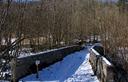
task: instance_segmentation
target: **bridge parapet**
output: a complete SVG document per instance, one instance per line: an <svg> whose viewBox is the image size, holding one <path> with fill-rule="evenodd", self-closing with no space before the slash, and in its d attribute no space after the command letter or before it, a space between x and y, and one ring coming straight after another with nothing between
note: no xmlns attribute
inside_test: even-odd
<svg viewBox="0 0 128 82"><path fill-rule="evenodd" d="M92 49L94 48L90 49L90 59L89 60L92 66L93 72L94 70L94 75L98 75L97 76L100 82L128 82L128 77L123 74L122 73L122 72L117 69L110 61L100 54L94 49Z"/></svg>
<svg viewBox="0 0 128 82"><path fill-rule="evenodd" d="M39 53L35 55L33 55L26 57L19 58L15 61L18 61L16 62L15 75L16 82L17 81L21 78L33 73L36 73L36 67L35 63L37 60L40 61L39 68L40 71L41 69L50 65L54 63L63 59L63 58L71 53L76 52L74 51L78 51L82 49L82 47L77 45L73 45L75 46L70 46L57 49L55 49L45 52ZM13 67L14 64L13 63L11 67Z"/></svg>

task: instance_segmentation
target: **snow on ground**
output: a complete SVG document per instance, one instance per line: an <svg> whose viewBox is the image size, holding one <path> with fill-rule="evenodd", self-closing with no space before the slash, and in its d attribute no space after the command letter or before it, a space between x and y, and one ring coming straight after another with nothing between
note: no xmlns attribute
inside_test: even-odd
<svg viewBox="0 0 128 82"><path fill-rule="evenodd" d="M39 72L39 77L37 80L36 75L37 74L33 74L26 77L20 80L20 82L23 82L21 81L26 82L99 82L96 76L92 76L93 74L93 72L90 64L88 60L89 60L89 54L87 49L83 49L85 50L82 50L78 52L76 52L66 57L61 61L56 63L55 64L48 67Z"/></svg>

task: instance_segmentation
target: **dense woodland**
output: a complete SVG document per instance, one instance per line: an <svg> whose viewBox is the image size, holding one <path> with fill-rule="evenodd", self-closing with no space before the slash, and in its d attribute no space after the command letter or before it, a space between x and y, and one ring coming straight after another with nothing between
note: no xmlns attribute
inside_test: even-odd
<svg viewBox="0 0 128 82"><path fill-rule="evenodd" d="M75 40L85 40L89 39L90 41L99 40L100 40L103 45L104 45L105 51L104 50L105 55L113 61L115 62L119 62L123 67L123 68L128 70L128 17L128 1L126 0L120 0L116 3L115 3L110 0L107 1L109 2L102 2L102 0L47 0L35 1L19 0L15 1L11 0L6 0L8 1L1 1L0 4L0 48L2 52L7 46L11 44L11 39L26 38L20 44L24 47L28 47L34 48L37 50L42 50L54 48L73 44L74 39Z"/></svg>

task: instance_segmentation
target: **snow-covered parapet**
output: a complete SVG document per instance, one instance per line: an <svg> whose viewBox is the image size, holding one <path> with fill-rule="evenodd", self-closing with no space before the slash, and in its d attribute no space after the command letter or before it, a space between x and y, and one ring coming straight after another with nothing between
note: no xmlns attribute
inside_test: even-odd
<svg viewBox="0 0 128 82"><path fill-rule="evenodd" d="M128 82L128 77L127 79L128 75L127 72L123 69L117 66L114 65L116 64L111 63L108 59L103 56L102 54L98 53L100 51L96 49L94 49L95 44L94 46L90 48L90 62L92 66L93 70L95 74L96 75L97 75L99 80L101 81L99 82Z"/></svg>
<svg viewBox="0 0 128 82"><path fill-rule="evenodd" d="M103 56L101 56L102 60L103 61L108 65L110 65L111 67L112 63ZM93 55L100 56L100 55L96 50L92 48L92 49L89 50L93 53L95 54Z"/></svg>
<svg viewBox="0 0 128 82"><path fill-rule="evenodd" d="M65 49L70 48L77 46L78 45L73 45L75 46L68 46L59 48L47 50L45 51L34 53L29 52L31 53L21 53L19 57L17 58L25 58L30 56L34 56L42 54L51 53L49 52L54 52Z"/></svg>
<svg viewBox="0 0 128 82"><path fill-rule="evenodd" d="M115 82L114 79L114 67L112 63L103 56L100 54L94 49L93 50L94 45L90 50L90 59L89 59L93 69L95 75L97 75L99 80L101 81L99 82Z"/></svg>

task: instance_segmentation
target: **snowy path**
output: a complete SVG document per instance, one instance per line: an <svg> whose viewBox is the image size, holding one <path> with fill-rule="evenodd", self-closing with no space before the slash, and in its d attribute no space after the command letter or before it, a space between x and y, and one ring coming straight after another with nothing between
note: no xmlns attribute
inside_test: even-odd
<svg viewBox="0 0 128 82"><path fill-rule="evenodd" d="M66 57L61 61L56 63L55 64L48 67L39 72L39 77L40 78L36 79L36 75L34 74L33 74L22 79L23 82L35 82L33 81L38 82L99 82L96 76L92 76L93 74L93 70L92 72L91 66L88 60L89 56L88 50L87 49L83 49L85 50L82 50L78 52L76 52Z"/></svg>

